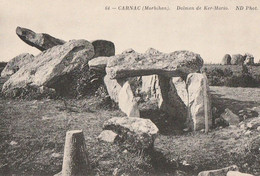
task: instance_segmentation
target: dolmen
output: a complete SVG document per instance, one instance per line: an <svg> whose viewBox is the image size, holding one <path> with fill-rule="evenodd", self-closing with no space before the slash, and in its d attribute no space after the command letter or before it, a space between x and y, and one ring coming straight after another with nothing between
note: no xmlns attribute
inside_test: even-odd
<svg viewBox="0 0 260 176"><path fill-rule="evenodd" d="M109 57L100 57L93 59L89 63L90 68L104 70L106 73L104 80L108 93L111 99L118 104L120 109L125 113L127 117L140 117L140 111L138 105L138 101L136 97L136 91L147 96L149 100L155 101L159 109L167 113L170 117L174 118L183 124L184 127L187 127L193 130L200 130L205 128L205 116L208 117L208 126L210 127L212 123L211 112L211 105L209 92L209 88L206 76L199 71L203 65L203 60L200 55L189 51L177 51L170 53L163 53L151 48L144 53L139 53L131 49L129 49L117 55ZM138 90L134 87L129 79L134 77L138 79L135 80L141 80L141 88Z"/></svg>

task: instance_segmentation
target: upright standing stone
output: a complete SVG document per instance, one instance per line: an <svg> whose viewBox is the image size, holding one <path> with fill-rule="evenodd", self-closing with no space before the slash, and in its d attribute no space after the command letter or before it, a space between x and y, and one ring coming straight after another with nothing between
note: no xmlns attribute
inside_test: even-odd
<svg viewBox="0 0 260 176"><path fill-rule="evenodd" d="M225 65L231 65L231 56L228 54L227 54L223 57L222 62L222 64Z"/></svg>
<svg viewBox="0 0 260 176"><path fill-rule="evenodd" d="M231 63L233 65L242 65L243 64L245 59L244 56L243 56L240 54L234 54L233 56L232 54Z"/></svg>
<svg viewBox="0 0 260 176"><path fill-rule="evenodd" d="M188 106L188 95L186 87L186 84L184 80L180 77L173 77L171 80L171 81L175 87L177 92L177 93L185 105Z"/></svg>
<svg viewBox="0 0 260 176"><path fill-rule="evenodd" d="M251 54L247 53L244 55L245 61L244 63L247 65L253 65L254 63L254 56Z"/></svg>
<svg viewBox="0 0 260 176"><path fill-rule="evenodd" d="M20 27L17 27L16 29L16 33L19 37L22 40L29 45L35 47L40 50L43 51L51 48L54 46L58 45L62 45L66 42L64 41L56 38L51 36L51 35L43 33L36 33L29 29L24 28Z"/></svg>
<svg viewBox="0 0 260 176"><path fill-rule="evenodd" d="M119 93L121 89L123 86L123 84L127 81L119 79L118 80L114 79L110 79L110 77L106 75L104 78L104 82L106 86L107 91L110 97L114 102L118 103L119 100L118 99Z"/></svg>
<svg viewBox="0 0 260 176"><path fill-rule="evenodd" d="M204 87L203 85L206 78L203 74L197 73L193 73L188 75L186 83L187 85L188 94L189 104L188 103L189 118L192 122L191 127L195 130L200 130L205 128L205 116L207 112L208 118L208 122L209 128L212 124L211 109L209 93L209 88L208 84L206 87L207 89L208 90L204 91ZM205 113L205 102L204 98L208 99L207 100L208 106L207 104L208 109ZM206 96L205 92L207 92Z"/></svg>
<svg viewBox="0 0 260 176"><path fill-rule="evenodd" d="M140 111L139 113L138 105L134 97L134 95L131 89L129 82L125 82L119 93L119 98L118 96L119 104L119 108L129 117L140 117Z"/></svg>
<svg viewBox="0 0 260 176"><path fill-rule="evenodd" d="M88 156L86 151L85 142L84 136L82 130L74 130L72 131L68 131L66 134L66 138L64 150L64 154L62 170L62 176L80 176L87 175L87 174L90 170L90 163L88 159Z"/></svg>

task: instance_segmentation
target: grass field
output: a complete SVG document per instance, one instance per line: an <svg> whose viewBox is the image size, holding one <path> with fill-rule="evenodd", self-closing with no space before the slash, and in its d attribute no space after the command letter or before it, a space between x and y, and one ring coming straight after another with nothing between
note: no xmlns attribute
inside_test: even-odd
<svg viewBox="0 0 260 176"><path fill-rule="evenodd" d="M141 153L130 153L120 148L119 146L98 141L97 137L102 130L103 122L115 116L124 116L118 109L105 108L98 97L87 97L89 98L78 100L51 100L47 99L34 101L22 100L0 99L0 175L52 175L61 171L63 155L63 150L66 131L77 129L82 129L85 136L87 150L88 150L92 168L92 175L111 175L115 174L138 175L197 175L199 171L203 170L220 168L234 164L238 165L241 171L257 175L260 175L260 153L253 153L248 150L248 146L252 139L259 135L259 131L253 130L250 135L246 135L243 130L238 127L231 127L220 129L215 129L205 135L203 132L178 133L160 134L155 143L155 150L148 155ZM248 108L253 109L260 114L260 89L256 88L237 88L211 87L214 98L215 105L229 108L236 113L240 109L244 109ZM252 119L259 119L260 117L256 117Z"/></svg>

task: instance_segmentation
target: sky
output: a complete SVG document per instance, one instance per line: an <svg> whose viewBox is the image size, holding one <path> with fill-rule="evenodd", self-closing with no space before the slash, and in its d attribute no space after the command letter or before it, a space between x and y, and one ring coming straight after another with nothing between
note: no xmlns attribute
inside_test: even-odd
<svg viewBox="0 0 260 176"><path fill-rule="evenodd" d="M189 50L194 52L200 54L206 63L219 63L225 54L243 54L248 52L254 55L256 63L260 60L260 0L211 0L207 1L203 0L101 0L25 0L0 0L0 61L8 61L14 57L22 53L30 53L36 55L40 53L39 50L26 44L16 35L15 30L17 26L28 28L38 33L47 33L55 37L68 41L72 39L84 39L88 40L103 39L112 41L116 46L116 55L129 48L132 48L138 52L144 52L151 47L166 53L178 50ZM105 10L105 6L115 7L132 5L137 6L149 5L150 6L166 6L171 9L167 11L137 11ZM209 11L203 10L197 11L181 10L176 10L177 6L186 6L195 8L198 6L226 6L230 9L227 11ZM258 10L250 10L236 11L235 6L250 6L258 6Z"/></svg>

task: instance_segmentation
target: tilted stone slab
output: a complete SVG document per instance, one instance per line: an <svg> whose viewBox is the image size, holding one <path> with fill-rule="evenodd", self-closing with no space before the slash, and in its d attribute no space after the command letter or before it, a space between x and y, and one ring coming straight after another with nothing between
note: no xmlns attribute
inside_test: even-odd
<svg viewBox="0 0 260 176"><path fill-rule="evenodd" d="M43 51L51 48L57 45L62 45L66 42L62 40L54 37L48 34L42 33L36 33L33 31L32 30L20 27L17 27L16 29L16 33L19 37L22 40L29 45L35 47L40 50Z"/></svg>
<svg viewBox="0 0 260 176"><path fill-rule="evenodd" d="M32 54L26 53L22 53L24 54L21 54L15 57L8 62L4 69L1 73L1 77L5 77L13 75L13 74L19 70L22 66L26 66L28 64L33 61L34 57Z"/></svg>
<svg viewBox="0 0 260 176"><path fill-rule="evenodd" d="M167 54L163 54L159 52L155 52L155 54L149 52L144 54L142 54L135 52L125 53L114 56L109 59L106 69L107 75L112 79L140 76L150 75L154 74L161 75L168 77L187 76L187 74L199 71L203 64L203 61L199 54L194 53L189 51L177 51Z"/></svg>
<svg viewBox="0 0 260 176"><path fill-rule="evenodd" d="M134 150L139 149L137 150L147 149L153 147L154 141L158 134L158 129L154 123L151 120L147 119L140 118L134 117L114 117L104 123L103 128L105 130L111 130L118 134L120 138L119 140L121 144L122 145L126 148L130 150Z"/></svg>
<svg viewBox="0 0 260 176"><path fill-rule="evenodd" d="M79 70L81 66L88 62L94 55L94 49L93 45L89 42L85 40L73 40L63 45L56 46L37 55L31 63L21 68L14 74L10 77L8 81L4 83L2 90L4 94L11 90L17 88L21 88L25 87L29 85L39 86L44 86L58 90L63 90L69 85L66 81L70 80L68 77L69 74L74 71Z"/></svg>

